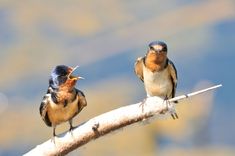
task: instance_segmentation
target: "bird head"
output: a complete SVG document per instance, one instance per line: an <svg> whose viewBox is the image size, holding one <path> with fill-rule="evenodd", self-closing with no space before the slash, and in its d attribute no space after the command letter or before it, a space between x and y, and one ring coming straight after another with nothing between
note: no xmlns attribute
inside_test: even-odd
<svg viewBox="0 0 235 156"><path fill-rule="evenodd" d="M65 88L70 89L74 87L77 81L77 80L81 79L85 79L83 77L77 76L72 75L74 71L78 68L78 66L74 67L70 67L63 65L58 65L52 70L50 80L49 78L49 83L50 87L59 89L61 88Z"/></svg>
<svg viewBox="0 0 235 156"><path fill-rule="evenodd" d="M149 51L148 49L147 55L148 59L149 59L157 63L161 63L165 61L167 57L167 47L166 43L165 43L161 41L153 41L155 42L151 42L149 45Z"/></svg>

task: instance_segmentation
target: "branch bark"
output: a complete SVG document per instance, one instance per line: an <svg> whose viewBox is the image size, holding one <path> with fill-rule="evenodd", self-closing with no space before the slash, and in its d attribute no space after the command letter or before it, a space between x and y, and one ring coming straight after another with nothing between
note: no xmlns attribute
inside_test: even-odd
<svg viewBox="0 0 235 156"><path fill-rule="evenodd" d="M142 102L122 107L100 115L91 119L75 128L72 133L68 132L62 134L55 138L54 143L51 139L37 146L33 149L24 155L27 156L44 155L48 156L57 155L65 155L70 152L91 141L111 132L127 126L150 118L155 117L169 113L169 106L167 106L167 102L159 97L149 97ZM196 95L222 86L223 85L217 85L212 87L202 90L188 94L179 96L168 100L171 102L176 101ZM175 105L172 103L173 107Z"/></svg>

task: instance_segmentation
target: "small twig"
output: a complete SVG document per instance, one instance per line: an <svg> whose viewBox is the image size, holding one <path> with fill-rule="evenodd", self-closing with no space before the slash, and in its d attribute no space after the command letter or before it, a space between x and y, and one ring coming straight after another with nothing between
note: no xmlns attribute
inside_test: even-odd
<svg viewBox="0 0 235 156"><path fill-rule="evenodd" d="M51 139L45 142L33 149L24 155L30 156L41 155L49 156L50 155L64 155L78 148L92 140L96 139L105 135L111 132L127 126L144 120L152 117L158 115L162 115L162 112L166 112L167 108L166 104L162 98L158 97L150 97L145 100L144 105L144 112L141 107L139 107L142 102L135 104L130 105L116 109L93 118L81 125L76 128L72 131L72 136L70 132L67 132L55 138L55 143L52 142ZM171 102L176 101L196 95L222 86L223 85L219 85L198 91L188 94L179 96L168 100Z"/></svg>
<svg viewBox="0 0 235 156"><path fill-rule="evenodd" d="M217 88L222 87L222 84L221 84L211 87L201 90L187 94L175 97L171 99L168 100L171 102L172 102L180 100L186 98L188 98L195 95L203 93L207 91L212 90Z"/></svg>

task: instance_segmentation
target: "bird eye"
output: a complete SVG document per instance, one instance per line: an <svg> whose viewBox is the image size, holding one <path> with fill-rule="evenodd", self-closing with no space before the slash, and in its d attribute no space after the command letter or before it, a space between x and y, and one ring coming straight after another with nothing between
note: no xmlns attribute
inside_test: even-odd
<svg viewBox="0 0 235 156"><path fill-rule="evenodd" d="M156 50L152 47L150 47L150 50L154 51Z"/></svg>
<svg viewBox="0 0 235 156"><path fill-rule="evenodd" d="M162 51L167 52L167 47L163 47Z"/></svg>
<svg viewBox="0 0 235 156"><path fill-rule="evenodd" d="M62 75L57 77L59 78L58 79L59 85L65 83L67 79L67 77Z"/></svg>

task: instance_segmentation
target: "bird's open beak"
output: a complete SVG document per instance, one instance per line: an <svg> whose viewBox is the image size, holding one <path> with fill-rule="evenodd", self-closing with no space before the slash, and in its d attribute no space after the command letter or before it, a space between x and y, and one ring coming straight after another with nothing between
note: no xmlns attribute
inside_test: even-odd
<svg viewBox="0 0 235 156"><path fill-rule="evenodd" d="M73 76L72 73L80 66L75 66L77 67L72 68L71 72L68 74L68 77L71 79L78 80L81 79L85 79L83 77L77 76Z"/></svg>
<svg viewBox="0 0 235 156"><path fill-rule="evenodd" d="M85 78L79 76L79 77L76 78L78 79L83 79L84 81Z"/></svg>

